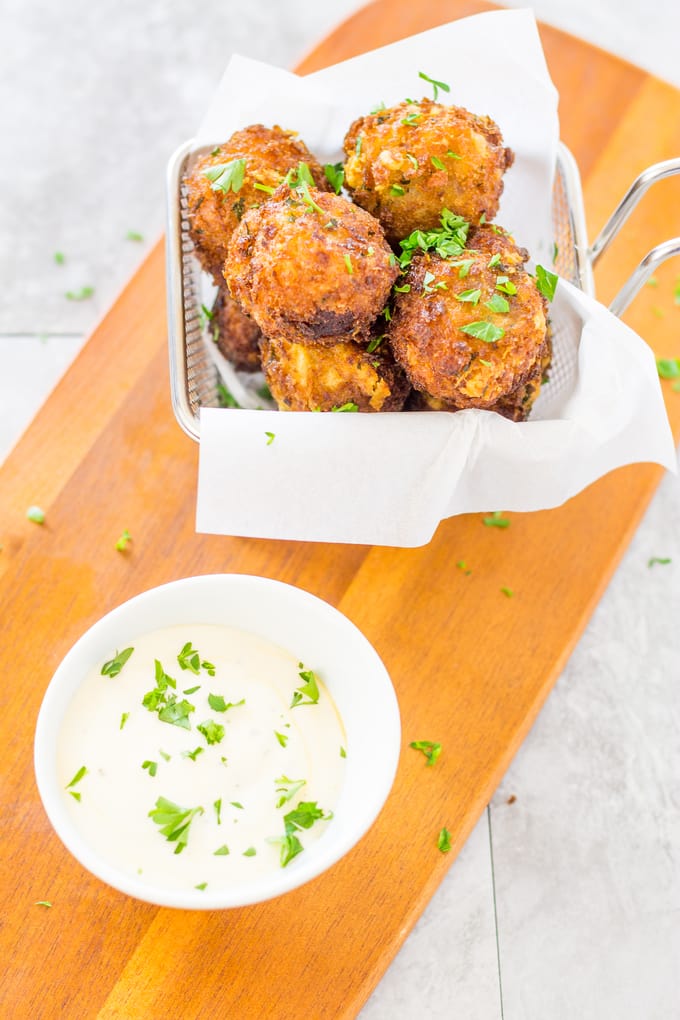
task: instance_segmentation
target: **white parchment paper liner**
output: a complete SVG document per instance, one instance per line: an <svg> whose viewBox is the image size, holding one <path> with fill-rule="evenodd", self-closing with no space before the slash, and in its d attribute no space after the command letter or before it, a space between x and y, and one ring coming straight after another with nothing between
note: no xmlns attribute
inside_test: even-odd
<svg viewBox="0 0 680 1020"><path fill-rule="evenodd" d="M528 511L557 506L609 471L624 464L650 460L675 470L675 453L652 352L642 340L602 306L561 280L551 310L554 335L554 366L528 423L514 423L490 412L471 410L457 413L331 414L202 409L197 515L197 531L255 537L411 546L427 543L441 520L455 514L499 509ZM533 15L528 11L503 11L479 15L438 28L304 78L237 56L230 63L196 139L196 145L217 143L250 123L278 124L296 130L322 162L342 159L341 141L351 121L383 100L387 104L430 93L417 71L451 84L451 93L439 98L495 118L515 156L515 165L508 171L497 222L510 230L536 261L550 267L552 256L551 196L558 136L557 95L549 78Z"/></svg>

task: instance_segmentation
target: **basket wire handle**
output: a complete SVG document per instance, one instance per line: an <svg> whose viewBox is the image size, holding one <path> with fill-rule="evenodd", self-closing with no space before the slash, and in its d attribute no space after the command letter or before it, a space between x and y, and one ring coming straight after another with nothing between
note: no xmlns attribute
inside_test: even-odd
<svg viewBox="0 0 680 1020"><path fill-rule="evenodd" d="M618 233L642 197L653 184L680 173L680 158L675 158L654 164L642 172L631 185L598 235L589 251L590 263L594 265ZM608 307L617 317L622 314L647 280L658 267L669 258L680 254L680 236L658 245L646 254Z"/></svg>

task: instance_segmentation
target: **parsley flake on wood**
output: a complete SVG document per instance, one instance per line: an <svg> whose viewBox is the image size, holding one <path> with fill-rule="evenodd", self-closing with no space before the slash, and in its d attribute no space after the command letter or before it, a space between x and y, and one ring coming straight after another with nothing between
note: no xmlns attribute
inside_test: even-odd
<svg viewBox="0 0 680 1020"><path fill-rule="evenodd" d="M514 596L514 591L510 588L506 586L501 586L500 590L506 597L510 598Z"/></svg>
<svg viewBox="0 0 680 1020"><path fill-rule="evenodd" d="M221 724L209 719L198 725L197 730L202 733L209 745L217 744L221 742L225 733L225 727Z"/></svg>
<svg viewBox="0 0 680 1020"><path fill-rule="evenodd" d="M434 765L441 753L442 747L440 743L427 740L412 741L409 746L413 749L422 751L426 758L426 767L430 767Z"/></svg>
<svg viewBox="0 0 680 1020"><path fill-rule="evenodd" d="M36 901L34 905L43 907L47 908L51 908L53 904L49 901L45 900L39 900L41 901Z"/></svg>
<svg viewBox="0 0 680 1020"><path fill-rule="evenodd" d="M443 853L451 851L451 835L447 828L443 827L440 831L437 841L437 848Z"/></svg>
<svg viewBox="0 0 680 1020"><path fill-rule="evenodd" d="M558 281L558 276L547 270L541 265L536 265L536 286L539 291L548 301L552 301L554 296Z"/></svg>
<svg viewBox="0 0 680 1020"><path fill-rule="evenodd" d="M339 194L344 184L344 166L342 162L334 164L325 164L323 168L326 178L333 188L336 194Z"/></svg>
<svg viewBox="0 0 680 1020"><path fill-rule="evenodd" d="M459 327L461 331L475 338L487 343L494 343L503 337L505 333L504 329L495 326L490 322L486 320L479 320L465 326Z"/></svg>
<svg viewBox="0 0 680 1020"><path fill-rule="evenodd" d="M510 526L510 520L502 515L502 511L495 511L493 514L485 516L482 520L483 524L488 527L507 528Z"/></svg>
<svg viewBox="0 0 680 1020"><path fill-rule="evenodd" d="M101 668L100 675L112 677L118 676L126 663L134 651L134 647L129 647L120 652L116 651L115 656L110 660L104 663Z"/></svg>
<svg viewBox="0 0 680 1020"><path fill-rule="evenodd" d="M165 836L166 840L177 844L174 851L175 855L181 853L188 841L190 827L195 817L204 813L203 807L185 808L163 797L159 797L156 801L155 808L148 812L148 816L160 827L160 833Z"/></svg>
<svg viewBox="0 0 680 1020"><path fill-rule="evenodd" d="M316 674L311 670L305 670L303 664L299 662L299 676L303 681L302 685L295 690L290 707L292 708L300 705L317 704L320 696Z"/></svg>
<svg viewBox="0 0 680 1020"><path fill-rule="evenodd" d="M246 165L246 160L243 158L209 167L203 170L203 174L210 182L212 190L226 194L230 191L237 193L243 185Z"/></svg>
<svg viewBox="0 0 680 1020"><path fill-rule="evenodd" d="M28 520L34 523L42 525L45 521L45 513L39 506L30 506L26 512L26 516Z"/></svg>
<svg viewBox="0 0 680 1020"><path fill-rule="evenodd" d="M472 572L468 566L465 560L460 560L456 562L456 567L462 571L466 576L470 575Z"/></svg>
<svg viewBox="0 0 680 1020"><path fill-rule="evenodd" d="M667 359L661 358L657 358L656 363L658 374L662 379L675 379L680 378L680 358L673 358Z"/></svg>
<svg viewBox="0 0 680 1020"><path fill-rule="evenodd" d="M450 91L450 86L444 82L438 81L428 76L424 72L420 71L419 74L419 78L423 79L433 86L433 101L437 102L439 90L449 93Z"/></svg>
<svg viewBox="0 0 680 1020"><path fill-rule="evenodd" d="M123 552L127 550L128 546L132 541L132 537L127 529L124 530L118 539L115 544L115 549L118 551Z"/></svg>

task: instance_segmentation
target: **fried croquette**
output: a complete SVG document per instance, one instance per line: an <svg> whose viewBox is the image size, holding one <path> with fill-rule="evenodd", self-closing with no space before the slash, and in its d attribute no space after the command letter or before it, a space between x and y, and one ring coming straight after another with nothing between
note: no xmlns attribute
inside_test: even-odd
<svg viewBox="0 0 680 1020"><path fill-rule="evenodd" d="M297 139L294 132L286 131L277 126L269 128L259 124L250 126L233 134L228 141L199 158L185 179L190 235L202 267L211 274L218 285L222 282L222 273L230 238L246 211L262 203L287 174L301 163L306 164L316 186L323 191L329 188L323 169L301 140Z"/></svg>
<svg viewBox="0 0 680 1020"><path fill-rule="evenodd" d="M369 352L367 346L352 342L339 342L331 346L310 345L278 338L262 340L262 363L266 381L280 411L330 411L343 409L364 412L401 411L410 388L403 372L395 362L388 345L383 342L376 350Z"/></svg>
<svg viewBox="0 0 680 1020"><path fill-rule="evenodd" d="M319 191L304 184L296 189L283 184L266 203L246 213L232 238L224 273L231 295L256 322L266 336L331 346L341 340L361 340L387 302L392 285L399 273L397 262L386 241L380 224L368 213L341 196Z"/></svg>
<svg viewBox="0 0 680 1020"><path fill-rule="evenodd" d="M355 202L379 219L391 243L396 244L416 229L427 230L437 226L442 208L447 208L475 225L495 217L503 187L503 174L515 159L512 151L504 146L500 129L490 117L473 115L462 107L443 105L424 98L419 101L407 100L393 107L378 110L355 121L345 137L345 183Z"/></svg>
<svg viewBox="0 0 680 1020"><path fill-rule="evenodd" d="M219 288L211 313L211 323L213 338L219 350L236 369L244 371L257 371L261 368L259 343L261 336L261 331L255 322L241 311L237 304L229 295L225 284Z"/></svg>
<svg viewBox="0 0 680 1020"><path fill-rule="evenodd" d="M547 342L546 302L533 279L523 268L527 253L498 227L484 226L469 232L466 249L456 258L443 258L427 251L415 254L394 301L388 336L395 355L415 389L459 408L495 408L501 400L512 400L534 377L538 360L544 356Z"/></svg>

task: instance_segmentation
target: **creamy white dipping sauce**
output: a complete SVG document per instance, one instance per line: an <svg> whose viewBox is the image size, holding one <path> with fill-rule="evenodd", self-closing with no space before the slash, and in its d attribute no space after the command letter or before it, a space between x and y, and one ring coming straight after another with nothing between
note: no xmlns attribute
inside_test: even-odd
<svg viewBox="0 0 680 1020"><path fill-rule="evenodd" d="M314 663L301 664L289 652L250 633L213 624L163 628L129 642L135 649L116 677L100 675L103 662L92 667L65 714L58 741L57 770L69 813L82 836L109 864L130 875L141 876L146 884L189 890L206 882L208 889L224 888L280 868L281 846L267 841L285 835L284 816L302 802L314 802L330 817L339 798L344 776L346 741L342 721ZM188 716L190 730L162 720L141 703L145 695L156 687L154 660L159 660L165 673L177 682L167 693L196 706ZM176 854L177 842L168 841L150 815L160 796L185 809L204 808L191 821L186 845ZM300 670L314 670L319 690L318 703L290 706L296 690L304 685ZM180 667L177 656L188 641L199 653L201 661L214 665L214 677L201 667L199 675ZM317 841L331 821L320 819L294 833L304 848ZM223 739L211 745L197 727L209 720L224 727ZM209 705L209 695L220 696L234 707L219 712ZM277 803L292 787L282 779L306 782L278 808ZM83 766L88 771L73 785L69 785Z"/></svg>

